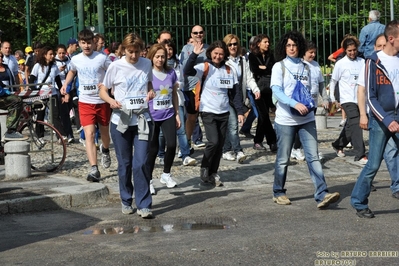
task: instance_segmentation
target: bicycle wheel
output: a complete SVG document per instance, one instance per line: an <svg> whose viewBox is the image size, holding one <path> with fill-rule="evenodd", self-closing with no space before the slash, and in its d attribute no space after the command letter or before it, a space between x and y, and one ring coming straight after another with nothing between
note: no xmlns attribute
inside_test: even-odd
<svg viewBox="0 0 399 266"><path fill-rule="evenodd" d="M29 153L31 161L31 169L42 172L52 172L60 170L65 161L66 155L66 145L62 138L62 137L58 130L53 126L45 122L41 121L36 121L24 125L20 131L20 133L29 137L28 141L30 142L30 151ZM35 131L36 125L42 125L44 128L44 136L41 138L38 137Z"/></svg>

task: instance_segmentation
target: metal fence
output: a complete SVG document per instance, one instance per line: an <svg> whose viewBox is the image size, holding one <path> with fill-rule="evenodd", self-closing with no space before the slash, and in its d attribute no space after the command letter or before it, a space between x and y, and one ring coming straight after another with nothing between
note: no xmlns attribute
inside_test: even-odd
<svg viewBox="0 0 399 266"><path fill-rule="evenodd" d="M389 1L384 0L376 1L358 0L354 1L346 0L287 0L283 1L263 0L147 0L104 0L105 34L108 41L121 41L126 33L134 31L138 33L147 43L154 42L159 32L163 30L171 31L179 51L185 43L190 34L193 25L201 25L205 30L207 43L223 38L226 34L231 33L237 34L241 39L242 46L246 47L251 36L261 33L265 33L271 37L271 43L275 45L282 34L292 29L301 31L307 39L315 41L318 45L318 62L322 65L327 64L327 56L339 48L343 36L348 33L358 35L362 27L367 24L368 12L373 9L381 11L381 24L390 21L390 10ZM90 20L94 20L97 7L94 0L91 8ZM96 22L90 21L92 25Z"/></svg>

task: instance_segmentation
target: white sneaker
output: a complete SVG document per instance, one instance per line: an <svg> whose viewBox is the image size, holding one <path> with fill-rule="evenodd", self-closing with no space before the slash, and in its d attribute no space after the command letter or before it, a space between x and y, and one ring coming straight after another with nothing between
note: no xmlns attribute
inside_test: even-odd
<svg viewBox="0 0 399 266"><path fill-rule="evenodd" d="M153 185L153 180L150 180L150 184L149 187L151 195L155 195L156 193L156 191Z"/></svg>
<svg viewBox="0 0 399 266"><path fill-rule="evenodd" d="M86 145L85 144L85 140L81 138L80 137L79 141L82 145L83 143L84 148Z"/></svg>
<svg viewBox="0 0 399 266"><path fill-rule="evenodd" d="M233 161L236 159L235 156L234 152L230 151L223 153L223 158L224 160Z"/></svg>
<svg viewBox="0 0 399 266"><path fill-rule="evenodd" d="M164 173L161 175L160 182L160 183L165 184L168 188L172 188L176 186L177 184L172 178L170 173Z"/></svg>
<svg viewBox="0 0 399 266"><path fill-rule="evenodd" d="M345 125L346 121L346 119L342 119L339 125L341 127L343 127Z"/></svg>
<svg viewBox="0 0 399 266"><path fill-rule="evenodd" d="M352 145L350 141L346 146L346 148L349 148L350 149L354 147Z"/></svg>
<svg viewBox="0 0 399 266"><path fill-rule="evenodd" d="M241 163L245 161L247 157L242 151L239 151L237 154L237 163Z"/></svg>
<svg viewBox="0 0 399 266"><path fill-rule="evenodd" d="M160 165L164 165L164 158L159 157L158 160L158 164Z"/></svg>
<svg viewBox="0 0 399 266"><path fill-rule="evenodd" d="M366 165L368 161L368 158L366 156L362 157L359 161L358 159L358 163L362 165Z"/></svg>
<svg viewBox="0 0 399 266"><path fill-rule="evenodd" d="M293 158L300 161L304 161L305 160L305 156L302 153L301 149L300 148L298 149L292 149L291 156L291 158Z"/></svg>
<svg viewBox="0 0 399 266"><path fill-rule="evenodd" d="M178 151L177 157L178 155L178 158L182 158L182 154L180 148Z"/></svg>
<svg viewBox="0 0 399 266"><path fill-rule="evenodd" d="M191 166L196 165L197 162L196 159L192 158L189 156L187 156L183 161L183 166Z"/></svg>

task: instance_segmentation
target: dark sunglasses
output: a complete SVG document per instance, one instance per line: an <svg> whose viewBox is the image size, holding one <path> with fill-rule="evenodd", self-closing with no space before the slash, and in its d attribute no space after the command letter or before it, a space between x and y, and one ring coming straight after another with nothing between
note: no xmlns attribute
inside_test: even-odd
<svg viewBox="0 0 399 266"><path fill-rule="evenodd" d="M237 46L238 45L237 41L236 43L230 43L229 42L228 47L234 46Z"/></svg>
<svg viewBox="0 0 399 266"><path fill-rule="evenodd" d="M205 33L203 32L205 31L201 31L197 32L192 32L192 34L196 35L201 34Z"/></svg>

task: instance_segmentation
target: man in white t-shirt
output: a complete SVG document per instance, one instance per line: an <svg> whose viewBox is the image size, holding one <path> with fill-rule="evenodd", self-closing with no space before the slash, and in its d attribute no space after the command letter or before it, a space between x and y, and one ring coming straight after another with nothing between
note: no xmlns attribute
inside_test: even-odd
<svg viewBox="0 0 399 266"><path fill-rule="evenodd" d="M109 132L110 112L110 108L109 104L104 102L99 96L99 91L98 86L103 80L106 70L112 61L105 55L95 51L94 34L89 30L85 29L80 32L78 36L80 48L83 52L73 57L70 64L71 68L61 89L61 93L65 95L66 101L69 101L69 93L67 90L67 86L73 79L76 73L78 74L79 84L78 90L79 100L79 111L80 119L86 138L86 151L91 168L86 180L93 182L99 182L101 176L97 166L97 153L94 138L97 124L100 130L102 142L100 149L102 156L102 164L104 168L109 168L111 163L109 151L110 137Z"/></svg>
<svg viewBox="0 0 399 266"><path fill-rule="evenodd" d="M368 161L359 176L351 194L351 205L357 210L357 216L364 218L374 218L374 213L368 208L368 197L370 193L372 182L379 169L387 142L391 137L398 147L399 143L399 117L397 113L397 109L399 105L399 20L393 20L387 24L384 33L386 40L386 44L382 51L374 52L367 61L364 69L364 73L358 83L361 90L366 90L367 104L370 109L369 116L369 156ZM393 198L399 198L399 189L393 189ZM396 180L392 180L391 190L395 185ZM364 113L364 104L362 110Z"/></svg>

